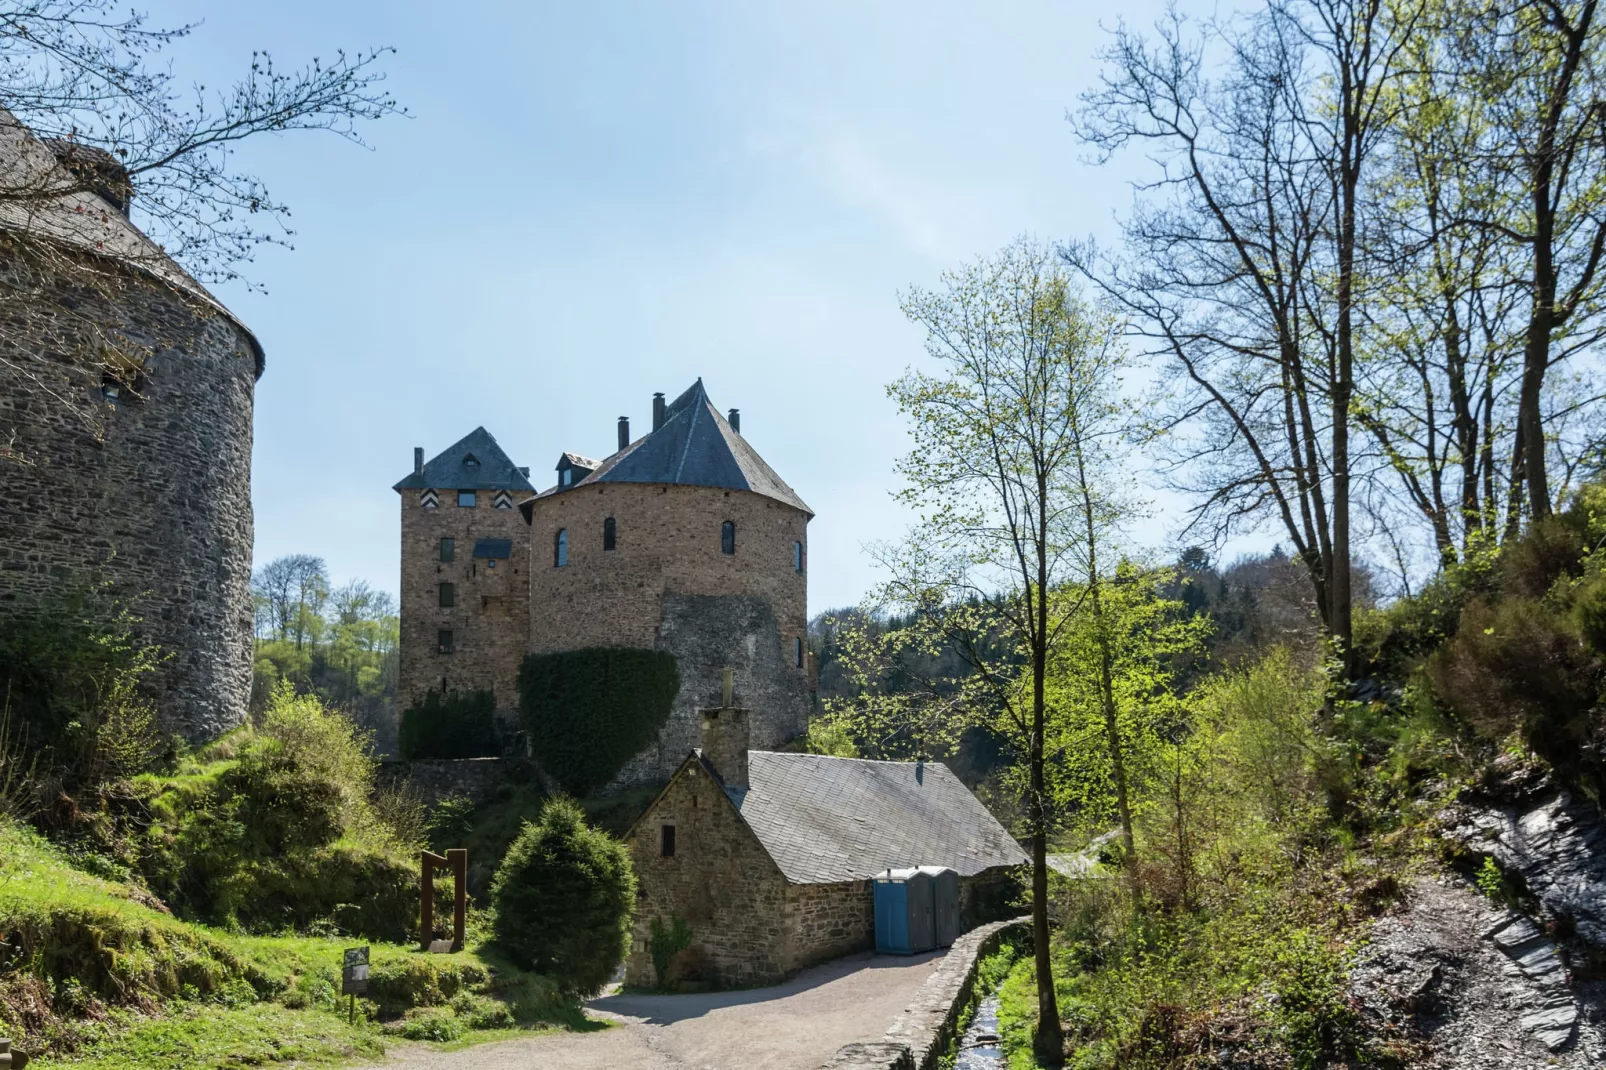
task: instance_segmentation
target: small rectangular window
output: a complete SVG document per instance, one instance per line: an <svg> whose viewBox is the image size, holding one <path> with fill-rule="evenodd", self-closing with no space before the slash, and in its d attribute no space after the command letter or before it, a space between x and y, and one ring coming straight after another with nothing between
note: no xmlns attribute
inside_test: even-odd
<svg viewBox="0 0 1606 1070"><path fill-rule="evenodd" d="M805 659L804 643L802 637L796 637L794 641L795 645L795 662L797 667L801 669L804 665Z"/></svg>
<svg viewBox="0 0 1606 1070"><path fill-rule="evenodd" d="M803 549L801 541L795 541L793 545L793 570L799 573L803 572Z"/></svg>
<svg viewBox="0 0 1606 1070"><path fill-rule="evenodd" d="M672 824L663 824L661 828L661 857L673 857L676 852L676 826Z"/></svg>
<svg viewBox="0 0 1606 1070"><path fill-rule="evenodd" d="M439 605L442 607L451 607L455 605L455 585L448 582L443 582L439 584Z"/></svg>
<svg viewBox="0 0 1606 1070"><path fill-rule="evenodd" d="M466 508L475 508L477 503L477 495L475 490L459 490L457 493L457 503L459 507Z"/></svg>
<svg viewBox="0 0 1606 1070"><path fill-rule="evenodd" d="M438 643L439 653L444 654L449 654L453 652L453 632L450 630L443 629L438 631Z"/></svg>
<svg viewBox="0 0 1606 1070"><path fill-rule="evenodd" d="M455 540L452 538L441 538L439 546L439 560L442 562L450 562L454 561L455 549Z"/></svg>

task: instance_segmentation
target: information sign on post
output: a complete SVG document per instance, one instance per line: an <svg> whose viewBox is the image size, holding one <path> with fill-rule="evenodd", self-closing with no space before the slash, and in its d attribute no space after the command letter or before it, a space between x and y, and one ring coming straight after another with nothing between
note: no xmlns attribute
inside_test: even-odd
<svg viewBox="0 0 1606 1070"><path fill-rule="evenodd" d="M367 995L370 961L370 947L345 948L343 960L342 983L341 993L350 996L350 1007L348 1013L348 1020L354 1020L355 998L359 995Z"/></svg>

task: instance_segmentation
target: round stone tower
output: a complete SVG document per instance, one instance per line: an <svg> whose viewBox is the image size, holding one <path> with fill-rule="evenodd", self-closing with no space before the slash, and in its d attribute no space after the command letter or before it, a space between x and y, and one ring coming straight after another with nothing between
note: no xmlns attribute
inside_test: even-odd
<svg viewBox="0 0 1606 1070"><path fill-rule="evenodd" d="M11 176L26 175L61 195L21 211L0 206L0 291L7 295L8 322L0 335L0 584L0 618L25 614L42 604L105 587L139 618L138 634L168 654L149 681L165 728L199 741L239 724L246 715L251 683L253 612L250 584L253 532L250 479L254 385L263 368L263 352L251 333L126 219L130 187L110 157L59 144L53 152L0 111L0 154Z"/></svg>
<svg viewBox="0 0 1606 1070"><path fill-rule="evenodd" d="M751 711L751 740L756 749L772 748L806 731L812 686L806 646L807 525L813 513L741 437L736 411L727 419L713 409L700 380L670 405L655 397L653 431L633 442L621 417L618 452L600 463L567 453L558 462L558 485L522 506L530 522L530 651L540 653L604 646L659 649L676 655L682 687L658 742L627 765L613 787L665 780L699 741L698 709L720 704L723 667L735 668L738 703Z"/></svg>

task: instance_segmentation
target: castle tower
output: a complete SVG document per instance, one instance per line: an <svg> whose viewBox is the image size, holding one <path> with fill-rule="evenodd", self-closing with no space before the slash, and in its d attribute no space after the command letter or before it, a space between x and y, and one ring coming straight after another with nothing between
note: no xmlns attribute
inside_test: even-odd
<svg viewBox="0 0 1606 1070"><path fill-rule="evenodd" d="M428 690L492 690L499 711L517 710L516 676L528 642L528 529L514 504L534 492L526 468L517 467L482 426L425 463L422 448L415 449L414 471L395 485L401 505L400 662L400 704L403 709L419 701Z"/></svg>
<svg viewBox="0 0 1606 1070"><path fill-rule="evenodd" d="M539 654L601 645L670 651L679 663L681 690L657 744L630 762L613 787L666 780L700 739L699 708L719 706L723 666L735 667L737 704L751 710L750 736L754 748L768 749L805 732L812 691L806 645L806 529L813 512L741 436L737 412L721 417L699 381L672 403L655 396L652 431L633 442L621 417L618 452L599 462L566 453L558 461L558 485L520 506L530 520L530 591L529 650Z"/></svg>
<svg viewBox="0 0 1606 1070"><path fill-rule="evenodd" d="M79 143L44 143L0 109L0 165L10 189L38 188L40 200L12 199L0 214L0 289L8 320L0 348L0 618L14 617L104 585L138 619L136 634L168 655L146 678L164 729L203 742L244 721L251 691L253 607L250 585L254 522L250 488L254 388L264 366L263 350L245 326L128 220L129 201L137 192L115 156Z"/></svg>

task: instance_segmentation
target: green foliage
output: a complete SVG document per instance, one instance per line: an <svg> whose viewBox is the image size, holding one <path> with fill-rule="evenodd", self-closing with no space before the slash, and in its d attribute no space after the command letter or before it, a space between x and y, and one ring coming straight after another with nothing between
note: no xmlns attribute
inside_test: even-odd
<svg viewBox="0 0 1606 1070"><path fill-rule="evenodd" d="M559 798L546 803L538 823L527 825L498 868L492 887L493 931L498 942L516 962L554 979L562 991L584 996L600 991L620 965L627 949L632 911L635 907L636 881L624 844L586 825L582 810L570 800Z"/></svg>
<svg viewBox="0 0 1606 1070"><path fill-rule="evenodd" d="M606 785L629 759L655 740L666 721L681 684L677 662L671 654L647 649L596 647L567 652L527 655L520 669L519 686L521 707L536 757L565 790L580 796Z"/></svg>
<svg viewBox="0 0 1606 1070"><path fill-rule="evenodd" d="M667 925L659 918L653 918L650 926L649 949L658 986L662 988L667 985L670 963L676 954L690 946L691 930L687 922L679 916L674 916Z"/></svg>
<svg viewBox="0 0 1606 1070"><path fill-rule="evenodd" d="M813 753L837 757L856 758L860 756L847 725L833 718L821 717L810 721L806 739L807 751Z"/></svg>
<svg viewBox="0 0 1606 1070"><path fill-rule="evenodd" d="M403 940L416 912L416 875L410 849L380 818L370 802L375 770L366 735L311 696L296 696L284 686L256 730L242 730L167 776L146 775L136 779L124 806L133 838L127 849L149 887L184 916L258 931L321 924L342 932Z"/></svg>
<svg viewBox="0 0 1606 1070"><path fill-rule="evenodd" d="M1209 628L1208 618L1184 615L1181 603L1164 595L1172 577L1168 571L1147 571L1123 562L1112 579L1101 584L1100 612L1069 613L1050 653L1046 688L1049 714L1044 749L1054 757L1048 768L1048 783L1058 811L1081 832L1098 833L1120 819L1112 743L1103 687L1104 655L1109 652L1110 695L1114 703L1114 730L1129 788L1134 818L1142 818L1143 799L1157 799L1164 794L1144 791L1145 784L1159 785L1177 773L1177 760L1190 761L1183 752L1199 738L1187 729L1188 713L1174 686L1175 667L1198 653ZM1068 602L1086 601L1086 590L1070 586L1055 596Z"/></svg>
<svg viewBox="0 0 1606 1070"><path fill-rule="evenodd" d="M493 692L486 690L444 693L431 689L421 702L406 709L401 715L399 745L402 757L409 760L424 759L452 759L499 756L503 751L495 724L495 701Z"/></svg>
<svg viewBox="0 0 1606 1070"><path fill-rule="evenodd" d="M152 706L140 687L144 679L166 655L135 637L138 620L104 591L99 588L67 594L35 610L0 621L0 708L7 711L10 753L28 753L33 774L53 777L74 791L79 786L140 772L159 749Z"/></svg>
<svg viewBox="0 0 1606 1070"><path fill-rule="evenodd" d="M1487 897L1493 899L1500 899L1505 877L1498 866L1491 857L1486 857L1475 876L1475 883L1479 891Z"/></svg>

